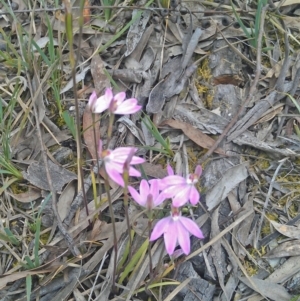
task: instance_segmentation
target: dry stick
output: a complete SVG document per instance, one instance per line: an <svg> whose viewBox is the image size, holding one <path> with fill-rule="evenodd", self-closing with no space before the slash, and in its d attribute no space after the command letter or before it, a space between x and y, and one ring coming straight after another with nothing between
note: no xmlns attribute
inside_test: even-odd
<svg viewBox="0 0 300 301"><path fill-rule="evenodd" d="M66 227L70 227L69 226L78 209L81 205L84 199L84 195L83 190L82 188L78 193L71 205L70 210L68 216L64 219L63 223ZM91 174L89 174L85 180L83 186L85 191L86 191L91 187L92 181ZM97 165L94 166L93 171L96 175L99 171L98 167L99 165L99 169L102 165L102 160L99 160Z"/></svg>
<svg viewBox="0 0 300 301"><path fill-rule="evenodd" d="M295 75L292 86L291 91L290 89L289 93L292 97L295 93L298 87L299 82L300 78L300 68L298 68ZM281 120L278 127L277 134L276 138L278 138L280 134L284 123L286 118L286 116L282 116ZM285 108L283 114L286 115L287 115L288 111L290 106L288 102L285 106Z"/></svg>
<svg viewBox="0 0 300 301"><path fill-rule="evenodd" d="M147 7L135 6L123 6L118 8L122 9L131 10L140 9L152 11L176 11L176 9L170 8L157 8L153 7L151 8ZM34 12L52 12L64 10L65 6L59 6L61 7L53 8L48 7L46 8L34 9ZM215 10L192 10L189 12L193 13L197 13L216 14L224 14L224 10L219 11ZM115 10L116 6L104 6L101 5L97 6L88 6L84 8L93 9L103 9L110 8ZM33 9L26 9L22 10L14 10L13 12L14 14L21 13L29 13L33 12ZM12 13L9 11L0 11L0 16L3 15L7 15ZM73 5L72 10L76 10L81 8L78 6L74 6ZM238 9L235 11L239 12L242 12L242 9ZM255 12L255 10L250 10L250 12Z"/></svg>
<svg viewBox="0 0 300 301"><path fill-rule="evenodd" d="M281 167L288 158L285 158L279 161L280 163L277 168L273 176L271 181L266 199L264 205L260 221L259 220L258 228L257 232L258 234L255 241L254 242L254 246L257 250L258 245L259 233L260 235L262 225L265 215L265 214L269 201L273 188L274 183L278 173Z"/></svg>
<svg viewBox="0 0 300 301"><path fill-rule="evenodd" d="M72 22L73 17L72 14L70 4L66 2L65 13L66 23L66 27L67 39L69 43L70 53L69 52L70 63L72 71L72 76L74 96L75 103L76 123L76 135L77 157L77 164L78 176L80 183L80 187L78 183L78 190L81 188L87 216L89 215L88 210L86 195L84 187L84 183L82 163L83 158L82 153L82 148L81 133L80 122L79 105L77 92L76 79L76 68L80 51L80 45L82 36L83 16L83 5L85 3L81 0L80 12L79 23L79 44L76 58L74 58L73 38L72 34L68 34L68 20L70 20L71 25L69 29L73 31ZM91 227L91 223L89 219L89 224Z"/></svg>
<svg viewBox="0 0 300 301"><path fill-rule="evenodd" d="M207 159L218 147L228 133L229 131L237 121L240 115L243 111L244 109L249 103L253 97L254 94L261 74L261 57L262 39L264 28L264 24L266 11L268 7L268 5L267 5L263 7L261 14L260 22L260 26L258 38L257 51L256 62L257 60L257 67L255 77L249 91L248 97L247 98L243 103L239 110L216 141L213 146L209 149L207 153L201 158L199 163L202 163L207 160Z"/></svg>
<svg viewBox="0 0 300 301"><path fill-rule="evenodd" d="M41 145L42 155L45 167L48 182L49 186L52 196L52 209L54 214L56 218L58 227L61 233L64 237L68 244L69 248L74 256L81 256L81 255L77 247L75 246L72 238L64 226L59 215L57 207L57 201L56 192L54 188L51 176L49 170L48 160L46 148L43 142L42 136L37 109L35 103L33 103L34 114L35 116L38 135ZM30 79L28 74L27 73L28 81L28 85L33 99L33 90L32 88Z"/></svg>

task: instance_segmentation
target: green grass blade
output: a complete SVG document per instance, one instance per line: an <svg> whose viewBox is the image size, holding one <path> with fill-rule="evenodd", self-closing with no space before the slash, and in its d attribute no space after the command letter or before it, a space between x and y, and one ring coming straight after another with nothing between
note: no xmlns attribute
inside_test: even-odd
<svg viewBox="0 0 300 301"><path fill-rule="evenodd" d="M76 130L74 118L70 115L68 111L64 111L62 114L62 116L65 122L72 134L74 138L75 140L76 138Z"/></svg>
<svg viewBox="0 0 300 301"><path fill-rule="evenodd" d="M298 103L292 95L288 94L286 94L291 100L293 102L297 109L300 114L300 107Z"/></svg>
<svg viewBox="0 0 300 301"><path fill-rule="evenodd" d="M18 246L20 245L20 242L19 241L11 231L9 228L4 228L4 230L7 236L12 244Z"/></svg>
<svg viewBox="0 0 300 301"><path fill-rule="evenodd" d="M30 301L31 299L32 283L32 277L31 275L27 275L26 278L26 295L27 301Z"/></svg>
<svg viewBox="0 0 300 301"><path fill-rule="evenodd" d="M25 258L24 258L27 263L28 264L23 265L27 268L26 269L30 270L28 269L33 269L35 268L34 264L28 255L26 255Z"/></svg>
<svg viewBox="0 0 300 301"><path fill-rule="evenodd" d="M47 66L51 66L52 65L50 60L48 58L44 52L34 40L32 39L31 43L32 43L36 51L39 53L43 60L47 65Z"/></svg>
<svg viewBox="0 0 300 301"><path fill-rule="evenodd" d="M35 236L34 253L34 259L35 267L39 267L40 263L39 262L39 258L38 254L39 250L40 231L41 227L41 219L39 216L36 220L36 229Z"/></svg>
<svg viewBox="0 0 300 301"><path fill-rule="evenodd" d="M234 6L233 2L231 0L231 5L235 16L238 22L248 39L253 39L252 35L251 35L246 27L237 13Z"/></svg>
<svg viewBox="0 0 300 301"><path fill-rule="evenodd" d="M298 137L300 138L300 130L297 124L295 122L294 126L294 129Z"/></svg>
<svg viewBox="0 0 300 301"><path fill-rule="evenodd" d="M118 283L121 284L133 269L135 265L147 250L149 243L149 239L147 238L141 246L133 256L128 264L125 268L119 279Z"/></svg>
<svg viewBox="0 0 300 301"><path fill-rule="evenodd" d="M158 130L154 124L151 120L147 115L144 115L143 119L142 117L142 121L155 138L162 146L169 156L174 156L174 154L170 147L169 143L163 138Z"/></svg>
<svg viewBox="0 0 300 301"><path fill-rule="evenodd" d="M37 217L39 218L45 207L51 198L51 194L50 192L41 204L40 209L39 209Z"/></svg>

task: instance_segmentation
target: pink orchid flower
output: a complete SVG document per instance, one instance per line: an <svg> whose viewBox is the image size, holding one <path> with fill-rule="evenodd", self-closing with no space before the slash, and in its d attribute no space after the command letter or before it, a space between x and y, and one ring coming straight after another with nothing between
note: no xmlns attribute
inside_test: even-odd
<svg viewBox="0 0 300 301"><path fill-rule="evenodd" d="M95 109L95 105L97 100L97 95L95 91L93 91L89 98L88 105L90 107L91 111L95 112L94 111Z"/></svg>
<svg viewBox="0 0 300 301"><path fill-rule="evenodd" d="M169 175L160 181L160 190L162 190L162 196L165 198L172 198L172 205L175 207L181 207L189 201L192 205L196 205L200 199L200 195L198 191L195 186L202 172L202 169L200 165L198 165L195 170L194 174L190 174L185 178L178 175L174 175L173 169L169 165L167 169Z"/></svg>
<svg viewBox="0 0 300 301"><path fill-rule="evenodd" d="M164 235L164 239L166 250L169 255L172 255L178 242L184 254L188 255L190 252L190 237L189 233L201 239L205 238L204 237L202 232L196 223L192 220L186 217L181 216L181 214L177 208L173 207L172 209L171 216L163 218L156 223L150 237L150 241L153 241L157 239L162 235Z"/></svg>
<svg viewBox="0 0 300 301"><path fill-rule="evenodd" d="M161 204L164 200L163 198L160 198L158 182L158 180L152 180L149 187L149 183L145 180L143 179L140 184L140 190L139 188L140 193L137 192L133 187L129 186L128 189L132 197L139 205L144 207L150 210L154 207L155 207Z"/></svg>
<svg viewBox="0 0 300 301"><path fill-rule="evenodd" d="M115 182L124 188L125 185L123 177L124 167L125 162L128 164L127 160L130 155L131 159L129 163L129 175L131 176L138 177L142 176L140 172L131 166L132 165L140 164L146 161L142 158L131 155L137 151L137 148L129 147L120 147L113 150L108 149L103 151L102 146L102 142L100 139L98 150L100 158L103 159L104 163L105 169L109 177Z"/></svg>
<svg viewBox="0 0 300 301"><path fill-rule="evenodd" d="M125 92L121 92L114 95L111 89L107 88L104 95L100 96L94 103L92 107L93 112L96 113L101 113L107 109L108 109L110 113L115 114L132 114L138 112L141 108L141 107L138 103L137 99L134 98L126 99L126 95ZM90 98L91 99L93 93Z"/></svg>

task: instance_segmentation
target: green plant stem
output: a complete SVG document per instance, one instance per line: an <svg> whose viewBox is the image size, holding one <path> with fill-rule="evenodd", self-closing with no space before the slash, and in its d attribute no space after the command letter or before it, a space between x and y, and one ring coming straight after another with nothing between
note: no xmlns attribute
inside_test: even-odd
<svg viewBox="0 0 300 301"><path fill-rule="evenodd" d="M129 237L129 244L130 248L132 244L131 233L131 229L128 210L129 205L128 198L128 191L129 173L129 169L130 167L126 164L125 163L126 167L125 166L123 176L124 180L124 203L125 215L127 226L128 233ZM132 254L130 251L129 258L130 259L132 255Z"/></svg>
<svg viewBox="0 0 300 301"><path fill-rule="evenodd" d="M109 192L110 190L108 179L108 176L105 170L105 175L104 179L105 183L105 189L107 192L107 197L109 205L109 209L111 220L113 227L113 237L114 241L113 246L114 244L114 249L115 254L114 256L113 271L113 275L112 284L113 282L112 291L116 290L115 289L115 283L117 264L117 257L118 245L116 229L116 224L113 210L111 197Z"/></svg>
<svg viewBox="0 0 300 301"><path fill-rule="evenodd" d="M84 202L87 216L89 216L85 189L84 186L84 182L82 164L83 159L82 152L82 145L81 136L80 121L79 106L77 93L76 76L76 62L74 53L73 42L73 18L70 5L66 0L65 3L65 8L66 10L65 15L66 31L66 35L68 40L70 52L69 55L70 63L72 70L72 77L74 93L75 106L76 118L76 135L77 157L78 177L80 184L78 190L82 189L83 197ZM91 222L89 218L89 227L91 227ZM81 13L82 15L82 10Z"/></svg>

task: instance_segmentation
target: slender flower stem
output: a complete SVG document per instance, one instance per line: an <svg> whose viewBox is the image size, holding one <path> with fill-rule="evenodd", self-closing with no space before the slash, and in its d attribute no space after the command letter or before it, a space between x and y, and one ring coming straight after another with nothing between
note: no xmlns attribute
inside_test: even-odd
<svg viewBox="0 0 300 301"><path fill-rule="evenodd" d="M151 245L149 242L148 247L149 263L150 279L153 279L153 269L152 260L151 249ZM150 241L152 225L152 220L149 214L148 225L149 234L148 232L149 240Z"/></svg>
<svg viewBox="0 0 300 301"><path fill-rule="evenodd" d="M108 135L107 135L108 137L109 142L112 136L112 134L114 119L115 114L114 116L114 114L110 114L109 121L108 131ZM107 143L107 146L109 146L109 143Z"/></svg>
<svg viewBox="0 0 300 301"><path fill-rule="evenodd" d="M99 155L97 150L98 148L97 142L98 143L96 135L95 122L95 114L92 114L93 126L93 131L94 145L96 152L95 150L96 156L96 161L97 169L98 171L100 170L99 159ZM100 202L101 204L101 200L102 190L101 185L97 185L99 186L99 190ZM95 199L95 203L97 209L99 205L96 200L96 195L94 197ZM97 173L97 177L98 183L100 183L99 178L99 172ZM93 172L93 170L90 171Z"/></svg>
<svg viewBox="0 0 300 301"><path fill-rule="evenodd" d="M107 199L108 199L110 215L112 224L113 224L113 229L114 247L115 254L114 258L113 273L113 277L112 281L113 285L112 287L112 291L114 291L115 287L116 270L117 266L117 257L118 245L116 229L116 224L113 210L111 197L109 192L110 190L107 173L105 171L105 179L104 177L105 185L105 189L107 193Z"/></svg>

